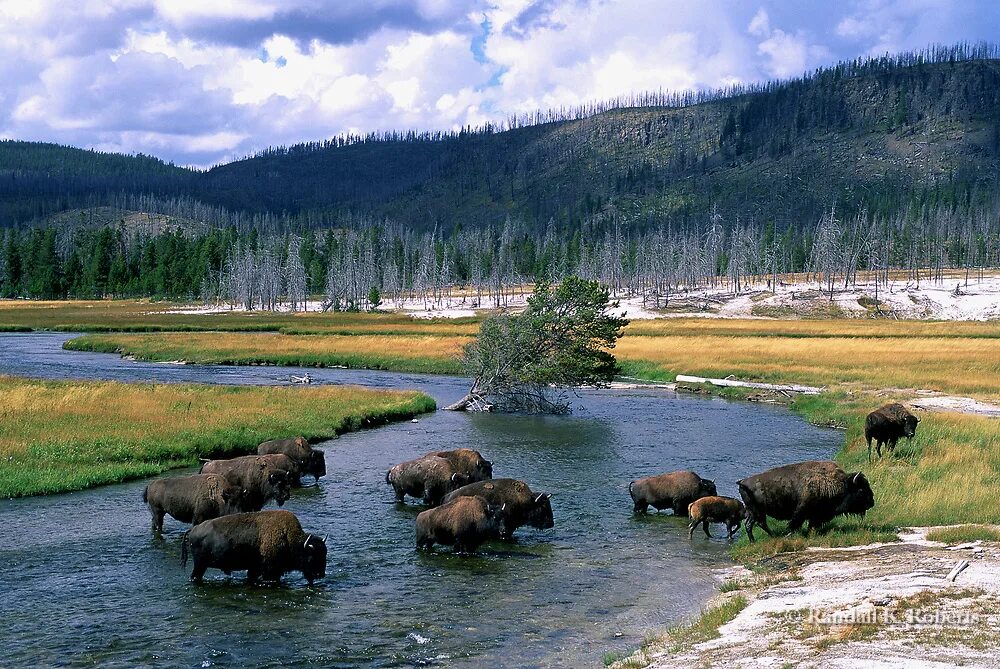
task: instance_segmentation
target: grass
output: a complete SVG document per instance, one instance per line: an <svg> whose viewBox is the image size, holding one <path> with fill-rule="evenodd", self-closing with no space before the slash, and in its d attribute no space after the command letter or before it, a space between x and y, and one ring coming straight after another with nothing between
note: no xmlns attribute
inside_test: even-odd
<svg viewBox="0 0 1000 669"><path fill-rule="evenodd" d="M977 541L1000 542L1000 532L991 527L974 524L940 528L928 532L926 539L953 545Z"/></svg>
<svg viewBox="0 0 1000 669"><path fill-rule="evenodd" d="M0 377L0 497L7 498L69 491L156 474L171 468L195 465L201 457L251 452L263 440L300 434L314 440L332 437L339 433L408 417L434 409L434 401L423 394L336 386L305 388L238 387L186 385L143 385L106 382L48 382Z"/></svg>

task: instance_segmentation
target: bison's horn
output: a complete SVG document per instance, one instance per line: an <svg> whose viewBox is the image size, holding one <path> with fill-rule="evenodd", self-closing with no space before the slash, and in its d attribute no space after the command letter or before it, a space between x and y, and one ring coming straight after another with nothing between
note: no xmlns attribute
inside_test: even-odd
<svg viewBox="0 0 1000 669"><path fill-rule="evenodd" d="M857 484L858 482L859 477L862 477L862 474L863 473L859 472L854 475L852 483Z"/></svg>
<svg viewBox="0 0 1000 669"><path fill-rule="evenodd" d="M505 510L506 504L505 502L504 502L501 507L500 511L503 512Z"/></svg>
<svg viewBox="0 0 1000 669"><path fill-rule="evenodd" d="M305 548L309 546L309 541L312 536L310 533L306 538L303 547Z"/></svg>
<svg viewBox="0 0 1000 669"><path fill-rule="evenodd" d="M325 534L322 540L323 543L325 544L328 537L328 534Z"/></svg>
<svg viewBox="0 0 1000 669"><path fill-rule="evenodd" d="M545 497L544 493L539 493L536 497L534 501L535 504L537 504Z"/></svg>

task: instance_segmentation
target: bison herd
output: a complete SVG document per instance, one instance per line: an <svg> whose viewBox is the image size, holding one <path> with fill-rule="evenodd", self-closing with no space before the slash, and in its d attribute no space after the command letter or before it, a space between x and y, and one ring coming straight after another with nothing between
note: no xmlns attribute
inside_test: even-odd
<svg viewBox="0 0 1000 669"><path fill-rule="evenodd" d="M193 557L192 580L199 581L209 567L226 572L247 571L247 581L278 580L287 572L300 571L310 584L325 575L327 550L325 539L304 531L295 515L285 510L261 510L271 499L280 507L305 475L317 481L327 473L323 452L313 449L303 437L264 442L258 446L258 454L205 462L199 474L158 479L149 483L143 493L155 531L161 532L165 515L193 526L182 539L182 563ZM723 523L731 540L743 522L750 541L754 541L753 529L758 526L774 537L766 518L788 521L787 532L796 532L806 523L817 529L840 514L862 515L874 506L874 494L863 472L846 472L833 461L810 461L784 465L737 481L741 500L718 495L715 482L690 471L679 471L633 480L628 487L634 514L645 515L650 507L690 518L689 539L700 523L708 537L710 523ZM522 525L546 530L555 526L549 493L534 491L525 482L510 478L493 479L493 465L474 449L463 448L449 451L436 451L391 467L384 476L399 504L409 496L430 507L416 515L415 546L424 550L436 544L454 546L458 552L473 552L490 539L510 539ZM883 443L891 453L900 437L913 438L918 420L900 404L889 404L869 414L863 427L871 459L871 443L874 439L879 458Z"/></svg>

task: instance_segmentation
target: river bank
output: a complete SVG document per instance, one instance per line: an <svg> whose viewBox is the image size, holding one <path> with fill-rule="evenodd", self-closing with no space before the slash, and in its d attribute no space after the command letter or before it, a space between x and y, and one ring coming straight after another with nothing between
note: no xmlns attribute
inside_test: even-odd
<svg viewBox="0 0 1000 669"><path fill-rule="evenodd" d="M669 630L665 635L648 641L641 650L612 665L615 669L687 669L691 667L908 667L934 669L957 666L994 667L1000 640L994 632L1000 619L1000 544L978 540L948 544L927 539L937 528L904 528L899 541L837 549L816 549L780 556L756 565L754 572L742 566L717 572L722 592L708 604L704 618L717 624L705 634L703 621Z"/></svg>

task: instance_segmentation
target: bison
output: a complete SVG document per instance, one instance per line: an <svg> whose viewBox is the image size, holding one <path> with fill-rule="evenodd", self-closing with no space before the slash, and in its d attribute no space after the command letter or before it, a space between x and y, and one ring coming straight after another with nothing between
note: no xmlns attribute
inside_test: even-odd
<svg viewBox="0 0 1000 669"><path fill-rule="evenodd" d="M259 511L269 500L274 499L280 507L290 496L290 485L297 473L297 469L291 459L284 455L255 455L238 457L227 460L213 460L204 464L201 469L202 473L221 474L236 485L247 491L247 500L254 511Z"/></svg>
<svg viewBox="0 0 1000 669"><path fill-rule="evenodd" d="M302 437L272 440L261 443L257 449L258 455L282 454L288 456L296 464L299 475L294 482L300 485L300 477L304 474L311 475L315 481L326 474L326 466L324 453L311 447L306 439Z"/></svg>
<svg viewBox="0 0 1000 669"><path fill-rule="evenodd" d="M554 526L553 514L550 502L551 494L532 491L526 483L515 479L497 479L493 480L471 483L451 492L442 499L444 504L460 497L480 496L492 505L504 508L503 518L504 522L503 537L510 538L518 527L528 525L540 529L548 529Z"/></svg>
<svg viewBox="0 0 1000 669"><path fill-rule="evenodd" d="M911 413L902 405L898 403L890 403L868 414L865 421L864 433L868 448L868 460L872 462L872 442L875 441L876 455L881 458L882 444L886 445L890 454L894 449L900 437L906 437L909 441L913 438L919 419Z"/></svg>
<svg viewBox="0 0 1000 669"><path fill-rule="evenodd" d="M754 542L753 527L759 524L769 536L774 536L767 524L767 516L788 521L788 534L796 531L807 521L810 528L818 528L839 515L846 514L862 515L874 506L873 492L864 474L857 472L845 472L833 461L808 461L778 467L749 477L738 482L739 490L747 511L746 529L749 540Z"/></svg>
<svg viewBox="0 0 1000 669"><path fill-rule="evenodd" d="M211 474L198 474L194 475L158 479L151 482L144 489L142 499L148 505L152 518L152 528L158 532L162 532L164 516L167 514L181 522L197 525L205 521L222 516L250 510L245 491L230 482L222 476Z"/></svg>
<svg viewBox="0 0 1000 669"><path fill-rule="evenodd" d="M659 511L670 507L676 516L686 516L689 504L702 497L716 495L717 491L714 481L702 478L692 471L678 471L644 478L629 483L629 492L634 502L634 514L646 514L650 505Z"/></svg>
<svg viewBox="0 0 1000 669"><path fill-rule="evenodd" d="M709 526L710 522L725 523L728 534L728 539L732 539L746 515L746 510L742 502L731 497L717 496L700 497L688 506L688 514L691 519L689 526L689 539L693 538L693 533L696 527L701 524L707 537L711 536Z"/></svg>
<svg viewBox="0 0 1000 669"><path fill-rule="evenodd" d="M429 548L435 544L454 545L458 552L475 552L482 543L489 539L499 537L503 531L503 507L493 506L481 497L475 496L471 497L461 496L438 507L421 512L416 519L416 544L418 548Z"/></svg>
<svg viewBox="0 0 1000 669"><path fill-rule="evenodd" d="M466 448L461 448L457 450L428 452L425 457L441 457L449 461L456 472L469 476L470 483L492 479L492 463L484 459L478 451Z"/></svg>
<svg viewBox="0 0 1000 669"><path fill-rule="evenodd" d="M316 579L325 577L327 554L326 540L304 532L296 516L287 510L268 510L226 516L203 523L186 532L182 542L182 566L186 566L189 548L193 558L192 581L199 583L208 567L217 568L228 574L234 571L247 571L247 583L253 583L259 578L276 582L287 572L300 571L311 586Z"/></svg>
<svg viewBox="0 0 1000 669"><path fill-rule="evenodd" d="M422 499L428 506L437 506L446 494L470 482L469 476L456 470L448 460L439 456L427 456L395 465L386 474L385 481L393 486L397 501L402 502L406 495Z"/></svg>

